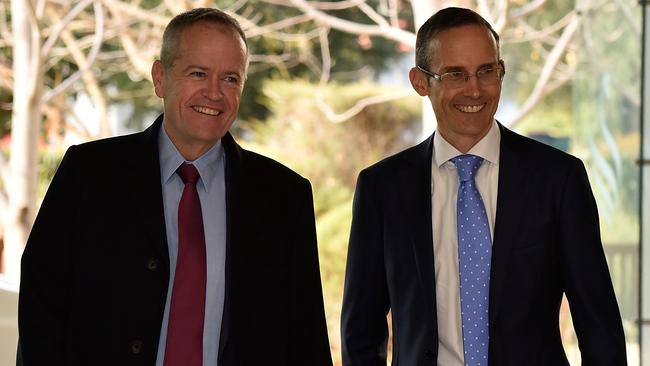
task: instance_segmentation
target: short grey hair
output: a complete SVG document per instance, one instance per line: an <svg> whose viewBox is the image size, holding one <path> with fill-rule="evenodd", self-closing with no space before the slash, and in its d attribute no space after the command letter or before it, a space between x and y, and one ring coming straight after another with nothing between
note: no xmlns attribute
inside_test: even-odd
<svg viewBox="0 0 650 366"><path fill-rule="evenodd" d="M163 39L160 54L160 61L165 69L169 69L172 67L177 55L180 37L183 31L190 26L200 22L204 22L222 25L233 31L241 37L248 53L248 44L245 34L237 20L223 11L212 8L196 8L189 11L181 13L174 17L166 27L163 34Z"/></svg>

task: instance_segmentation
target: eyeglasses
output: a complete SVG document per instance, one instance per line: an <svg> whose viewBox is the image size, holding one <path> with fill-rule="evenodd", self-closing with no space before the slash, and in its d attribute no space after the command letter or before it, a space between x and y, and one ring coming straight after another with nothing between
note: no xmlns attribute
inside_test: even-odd
<svg viewBox="0 0 650 366"><path fill-rule="evenodd" d="M483 86L491 86L501 82L504 74L504 71L501 65L490 66L479 69L475 74L470 74L464 71L452 71L441 74L437 74L427 70L417 64L416 68L428 76L442 83L443 86L451 88L456 88L463 87L472 76L476 77L479 84Z"/></svg>

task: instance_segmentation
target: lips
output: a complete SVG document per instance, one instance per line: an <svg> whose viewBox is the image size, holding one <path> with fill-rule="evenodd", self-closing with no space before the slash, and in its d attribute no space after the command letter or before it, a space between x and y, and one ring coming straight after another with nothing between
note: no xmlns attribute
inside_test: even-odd
<svg viewBox="0 0 650 366"><path fill-rule="evenodd" d="M476 105L467 105L455 104L454 107L460 111L466 113L476 113L482 110L486 105L485 102L484 104Z"/></svg>
<svg viewBox="0 0 650 366"><path fill-rule="evenodd" d="M217 110L208 107L202 106L192 106L191 108L195 111L202 114L213 116L217 116L222 113L221 112Z"/></svg>

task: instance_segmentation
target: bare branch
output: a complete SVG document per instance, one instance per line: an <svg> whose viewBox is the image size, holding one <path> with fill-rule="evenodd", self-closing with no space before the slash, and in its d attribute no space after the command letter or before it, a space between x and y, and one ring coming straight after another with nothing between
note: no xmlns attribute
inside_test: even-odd
<svg viewBox="0 0 650 366"><path fill-rule="evenodd" d="M629 6L621 1L622 0L614 0L617 6L621 11L624 16L628 21L628 22L634 31L636 36L640 36L641 35L641 31L640 27L639 22L632 13Z"/></svg>
<svg viewBox="0 0 650 366"><path fill-rule="evenodd" d="M317 1L313 1L309 4L316 9L323 10L343 10L352 8L356 7L365 2L365 0L345 0L341 1L322 1L324 2ZM291 6L287 0L264 0L264 2L271 4L283 6Z"/></svg>
<svg viewBox="0 0 650 366"><path fill-rule="evenodd" d="M569 23L565 28L557 43L548 56L540 75L532 91L520 109L516 117L508 123L508 127L513 128L521 121L522 117L532 110L535 106L547 92L545 89L552 75L555 68L568 46L580 23L580 17L574 13L573 17Z"/></svg>
<svg viewBox="0 0 650 366"><path fill-rule="evenodd" d="M413 33L397 28L389 26L370 25L353 22L335 17L318 10L304 0L290 0L294 6L308 15L313 19L335 29L354 34L364 34L381 36L387 39L394 40L414 47L415 43L415 36Z"/></svg>
<svg viewBox="0 0 650 366"><path fill-rule="evenodd" d="M538 10L545 4L547 0L534 0L518 8L512 10L511 14L510 12L511 19L516 20L524 17Z"/></svg>
<svg viewBox="0 0 650 366"><path fill-rule="evenodd" d="M48 103L53 98L67 89L71 85L84 75L93 64L99 53L103 42L104 26L104 18L103 9L99 1L94 0L93 5L95 16L95 30L93 40L93 45L84 61L78 63L79 69L61 83L54 88L43 94L41 98L41 103ZM78 53L82 53L80 49Z"/></svg>
<svg viewBox="0 0 650 366"><path fill-rule="evenodd" d="M495 24L493 15L491 14L489 5L488 4L486 0L476 0L477 4L477 12L481 14L489 23L493 25Z"/></svg>
<svg viewBox="0 0 650 366"><path fill-rule="evenodd" d="M89 5L96 0L82 0L68 13L58 22L54 24L56 24L54 28L51 32L48 38L43 45L41 49L41 58L46 59L51 49L58 39L61 33L72 20L76 17Z"/></svg>
<svg viewBox="0 0 650 366"><path fill-rule="evenodd" d="M165 4L172 14L179 14L188 10L187 5L183 2L179 2L175 0L164 0L164 4Z"/></svg>
<svg viewBox="0 0 650 366"><path fill-rule="evenodd" d="M388 0L389 6L389 12L390 24L394 27L398 27L400 26L399 21L399 0Z"/></svg>
<svg viewBox="0 0 650 366"><path fill-rule="evenodd" d="M502 32L506 27L508 23L509 19L509 6L507 0L498 0L497 3L495 11L496 11L496 15L494 17L494 28L498 33L502 33Z"/></svg>
<svg viewBox="0 0 650 366"><path fill-rule="evenodd" d="M138 50L136 44L127 32L120 33L120 40L123 47L131 63L135 68L138 74L140 74L147 79L151 81L151 70L152 60L144 58Z"/></svg>
<svg viewBox="0 0 650 366"><path fill-rule="evenodd" d="M379 14L371 7L366 3L364 2L360 4L359 3L358 7L362 12L378 25L382 27L391 27L391 26L388 21Z"/></svg>
<svg viewBox="0 0 650 366"><path fill-rule="evenodd" d="M34 8L34 13L37 19L42 19L44 14L46 4L47 0L38 0L35 7Z"/></svg>
<svg viewBox="0 0 650 366"><path fill-rule="evenodd" d="M284 19L280 21L262 26L262 28L251 22L246 21L244 22L247 26L246 33L246 37L251 38L269 33L275 32L285 28L304 23L310 21L310 17L306 15L300 15L293 17Z"/></svg>
<svg viewBox="0 0 650 366"><path fill-rule="evenodd" d="M237 0L237 1L226 8L224 10L225 12L230 13L235 13L241 9L247 2L247 0Z"/></svg>
<svg viewBox="0 0 650 366"><path fill-rule="evenodd" d="M61 39L68 48L75 62L83 72L81 73L81 77L86 87L85 88L93 102L94 107L96 108L100 119L100 133L102 137L106 137L110 136L110 128L107 119L107 107L105 98L95 76L90 70L92 64L88 63L89 60L84 57L83 53L77 44L73 34L70 30L64 29L61 34ZM100 2L96 2L96 14L102 14ZM103 20L98 22L103 28ZM103 33L99 29L98 33ZM94 61L94 57L93 59L89 61Z"/></svg>
<svg viewBox="0 0 650 366"><path fill-rule="evenodd" d="M320 43L322 62L320 84L321 86L325 86L328 81L329 81L331 68L331 58L329 46L328 33L328 29L322 27L320 33Z"/></svg>
<svg viewBox="0 0 650 366"><path fill-rule="evenodd" d="M543 40L560 30L566 27L573 19L576 15L576 11L572 11L553 24L540 30L537 30L531 27L526 23L520 20L520 24L525 27L530 32L519 38L509 38L503 42L512 43L525 43L530 42L536 40ZM554 44L558 41L554 37L550 42Z"/></svg>
<svg viewBox="0 0 650 366"><path fill-rule="evenodd" d="M101 0L108 7L110 11L123 18L128 19L133 22L137 21L141 21L163 28L168 24L171 18L157 14L151 11L148 11L137 6L117 0Z"/></svg>
<svg viewBox="0 0 650 366"><path fill-rule="evenodd" d="M29 71L31 75L41 75L41 63L43 58L39 55L37 50L39 49L41 44L40 33L40 27L33 8L31 6L31 2L27 2L27 9L28 7L27 15L30 25L30 48L31 52L36 52L36 55L28 60L29 64ZM40 78L34 77L28 80L27 90L32 91L34 96L38 96L40 86L38 82Z"/></svg>
<svg viewBox="0 0 650 366"><path fill-rule="evenodd" d="M328 120L333 123L338 123L345 122L359 113L365 108L371 105L379 104L414 95L410 89L402 89L395 92L364 98L356 102L354 106L342 113L338 114L322 99L322 96L316 98L317 107L323 112Z"/></svg>

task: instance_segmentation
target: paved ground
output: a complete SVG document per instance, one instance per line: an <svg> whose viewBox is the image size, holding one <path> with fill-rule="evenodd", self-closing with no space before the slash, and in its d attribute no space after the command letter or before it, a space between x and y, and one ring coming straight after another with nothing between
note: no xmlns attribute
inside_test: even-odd
<svg viewBox="0 0 650 366"><path fill-rule="evenodd" d="M0 366L10 366L15 365L16 347L18 337L17 324L18 289L16 285L9 284L0 274Z"/></svg>

